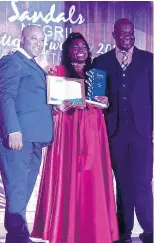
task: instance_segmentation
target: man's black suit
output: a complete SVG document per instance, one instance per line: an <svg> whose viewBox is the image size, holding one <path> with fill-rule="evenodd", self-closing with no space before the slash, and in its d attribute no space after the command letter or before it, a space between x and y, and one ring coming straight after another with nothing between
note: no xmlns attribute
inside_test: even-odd
<svg viewBox="0 0 154 243"><path fill-rule="evenodd" d="M121 237L130 238L134 223L134 209L135 209L138 220L145 233L152 233L153 228L152 219L153 212L152 209L152 169L153 165L152 158L152 128L153 86L152 82L153 78L153 57L152 53L137 49L139 48L134 47L132 61L125 71L123 71L116 57L115 49L94 59L92 67L106 71L107 75L107 95L109 98L110 105L105 114L110 145L112 163L117 185L117 197L118 217L120 233Z"/></svg>

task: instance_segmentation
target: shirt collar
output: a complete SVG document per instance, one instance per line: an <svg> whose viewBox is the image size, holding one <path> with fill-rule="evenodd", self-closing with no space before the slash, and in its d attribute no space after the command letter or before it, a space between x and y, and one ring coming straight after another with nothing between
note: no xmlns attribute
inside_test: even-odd
<svg viewBox="0 0 154 243"><path fill-rule="evenodd" d="M20 52L29 59L33 59L32 58L23 48L19 47L18 50Z"/></svg>
<svg viewBox="0 0 154 243"><path fill-rule="evenodd" d="M133 54L134 46L132 47L128 50L128 53L132 55ZM116 46L116 50L115 48L116 54L117 54L122 51Z"/></svg>

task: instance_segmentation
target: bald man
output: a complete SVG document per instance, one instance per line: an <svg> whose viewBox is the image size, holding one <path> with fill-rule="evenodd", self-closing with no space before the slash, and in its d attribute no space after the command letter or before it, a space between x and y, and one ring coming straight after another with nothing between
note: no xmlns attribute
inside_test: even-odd
<svg viewBox="0 0 154 243"><path fill-rule="evenodd" d="M139 236L144 243L153 243L153 234L152 185L152 173L153 169L152 150L152 135L153 87L152 83L153 79L153 55L149 52L141 50L134 46L135 41L134 30L134 24L129 20L124 18L118 20L114 26L113 37L115 40L116 48L94 59L93 66L95 68L101 69L107 72L107 91L110 105L108 110L106 112L106 121L109 138L112 164L115 176L117 187L117 212L119 224L120 238L120 242L130 243L132 242L131 235L134 224L134 210L135 210L139 223L143 230L143 233Z"/></svg>
<svg viewBox="0 0 154 243"><path fill-rule="evenodd" d="M6 200L5 227L7 231L6 239L6 243L27 243L32 242L29 238L29 233L25 216L26 208L34 187L41 163L42 148L51 143L53 136L53 122L51 108L46 103L46 75L43 69L36 63L35 58L42 52L44 45L44 33L40 27L31 25L25 27L22 32L21 39L21 45L18 51L11 55L4 56L0 61L0 166L2 178L4 185Z"/></svg>

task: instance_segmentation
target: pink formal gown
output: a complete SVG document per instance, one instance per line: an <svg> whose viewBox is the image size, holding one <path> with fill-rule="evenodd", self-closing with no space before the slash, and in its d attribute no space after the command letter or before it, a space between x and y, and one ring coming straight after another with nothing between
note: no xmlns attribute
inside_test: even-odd
<svg viewBox="0 0 154 243"><path fill-rule="evenodd" d="M118 231L113 186L113 180L108 142L106 128L103 114L101 109L89 105L84 110L76 108L66 112L60 112L54 115L55 126L54 135L54 142L48 150L44 163L43 171L39 193L33 231L31 236L48 240L51 243L111 243L118 239ZM58 75L64 76L63 68L60 65Z"/></svg>

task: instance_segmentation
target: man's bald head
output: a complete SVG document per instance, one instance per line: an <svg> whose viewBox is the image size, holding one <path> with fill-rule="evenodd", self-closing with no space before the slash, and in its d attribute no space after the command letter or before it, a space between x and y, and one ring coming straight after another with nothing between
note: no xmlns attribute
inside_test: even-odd
<svg viewBox="0 0 154 243"><path fill-rule="evenodd" d="M132 47L133 47L135 42L134 29L134 24L129 19L125 18L120 18L122 19L117 20L114 25L113 38L115 39L116 45L120 50L124 50L127 51Z"/></svg>
<svg viewBox="0 0 154 243"><path fill-rule="evenodd" d="M119 26L124 25L131 25L133 28L134 30L134 26L133 22L126 18L122 18L120 19L119 19L115 22L114 27L114 32L118 30L119 28Z"/></svg>
<svg viewBox="0 0 154 243"><path fill-rule="evenodd" d="M42 51L44 46L44 33L42 29L38 26L34 25L29 25L23 28L21 35L21 46L33 59L33 57L37 57Z"/></svg>
<svg viewBox="0 0 154 243"><path fill-rule="evenodd" d="M31 32L36 31L42 32L43 36L44 34L44 33L41 27L40 27L36 25L28 25L24 27L21 34L21 37L25 37L26 36Z"/></svg>

